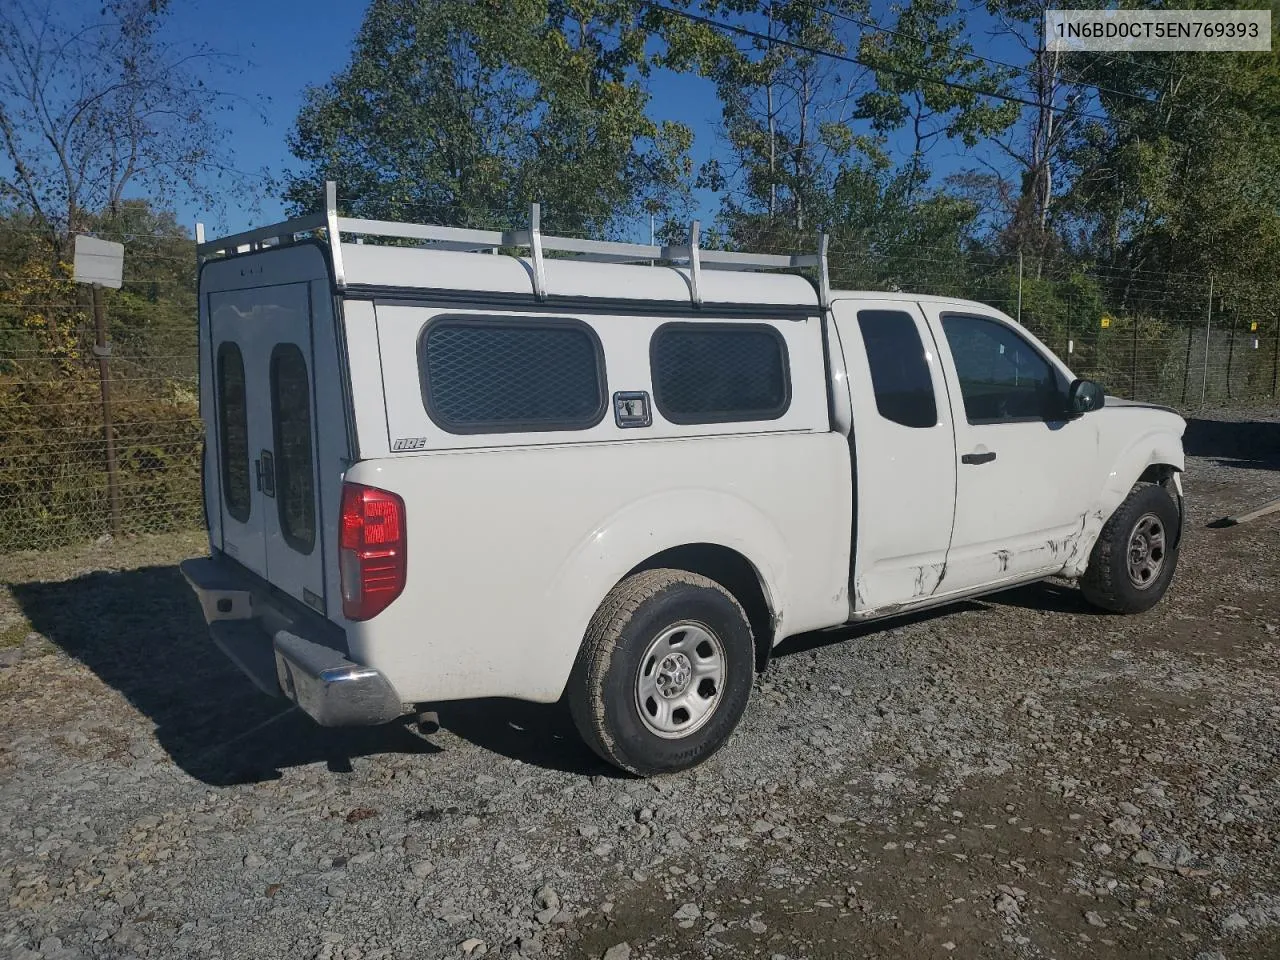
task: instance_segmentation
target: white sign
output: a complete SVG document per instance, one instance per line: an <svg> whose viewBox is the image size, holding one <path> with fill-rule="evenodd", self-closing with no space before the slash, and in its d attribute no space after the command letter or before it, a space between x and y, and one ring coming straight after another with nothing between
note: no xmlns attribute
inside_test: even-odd
<svg viewBox="0 0 1280 960"><path fill-rule="evenodd" d="M73 278L75 282L119 289L122 285L124 249L123 244L99 239L85 235L77 235L75 239L75 249Z"/></svg>

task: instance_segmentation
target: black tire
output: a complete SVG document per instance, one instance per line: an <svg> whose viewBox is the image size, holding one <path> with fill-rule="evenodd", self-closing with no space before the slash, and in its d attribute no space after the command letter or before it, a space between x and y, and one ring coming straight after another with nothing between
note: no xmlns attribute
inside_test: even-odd
<svg viewBox="0 0 1280 960"><path fill-rule="evenodd" d="M754 652L750 623L741 605L724 587L708 578L682 570L656 569L640 572L619 583L605 599L590 622L567 691L571 715L584 741L604 760L630 773L645 776L682 770L704 761L728 741L746 707L753 682ZM655 733L649 724L660 722L654 715L647 721L641 714L642 667L652 682L656 662L651 644L686 642L682 629L692 629L693 640L705 635L720 646L718 650L704 642L692 651L711 650L722 663L719 683L705 689L706 678L690 691L691 678L676 669L673 691L683 677L685 692L710 703L710 689L716 698L699 724L690 723L690 732ZM670 723L678 726L680 708L675 708Z"/></svg>
<svg viewBox="0 0 1280 960"><path fill-rule="evenodd" d="M1143 612L1154 606L1165 594L1173 578L1178 558L1180 529L1179 506L1162 486L1143 485L1134 489L1115 511L1104 526L1091 554L1089 565L1080 582L1082 593L1089 603L1105 611L1128 614ZM1158 569L1149 571L1148 578L1131 572L1130 549L1141 524L1146 527L1147 560L1156 558L1150 534L1157 529L1164 533ZM1136 556L1144 558L1143 549L1139 544ZM1141 558L1135 565L1141 568L1144 562Z"/></svg>

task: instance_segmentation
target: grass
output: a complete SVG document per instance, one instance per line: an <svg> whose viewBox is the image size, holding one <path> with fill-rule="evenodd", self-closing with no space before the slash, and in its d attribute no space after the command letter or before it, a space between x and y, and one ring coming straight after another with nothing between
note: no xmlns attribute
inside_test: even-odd
<svg viewBox="0 0 1280 960"><path fill-rule="evenodd" d="M26 619L22 619L0 630L0 648L7 648L21 646L33 631L32 625Z"/></svg>

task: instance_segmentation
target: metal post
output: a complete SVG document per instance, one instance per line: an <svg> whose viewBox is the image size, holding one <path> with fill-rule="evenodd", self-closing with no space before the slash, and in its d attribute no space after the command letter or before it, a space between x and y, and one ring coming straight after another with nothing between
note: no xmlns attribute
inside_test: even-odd
<svg viewBox="0 0 1280 960"><path fill-rule="evenodd" d="M1137 371L1138 338L1139 334L1139 315L1135 314L1133 318L1133 332L1131 354L1131 397L1136 400L1139 399L1138 394Z"/></svg>
<svg viewBox="0 0 1280 960"><path fill-rule="evenodd" d="M1187 390L1189 375L1189 368L1193 336L1193 326L1188 322L1187 327L1186 349L1184 360L1184 376L1180 404L1185 407L1186 401Z"/></svg>
<svg viewBox="0 0 1280 960"><path fill-rule="evenodd" d="M1277 314L1277 319L1276 328L1273 334L1273 381L1271 395L1274 399L1277 393L1277 389L1280 384L1280 314Z"/></svg>
<svg viewBox="0 0 1280 960"><path fill-rule="evenodd" d="M1226 390L1228 399L1233 399L1231 385L1231 373L1233 360L1235 332L1239 317L1239 312L1238 307L1231 321L1229 337L1229 345L1226 369Z"/></svg>
<svg viewBox="0 0 1280 960"><path fill-rule="evenodd" d="M1067 312L1066 319L1066 353L1069 361L1074 351L1074 345L1072 337L1072 322L1074 307L1074 298L1072 294L1068 294Z"/></svg>
<svg viewBox="0 0 1280 960"><path fill-rule="evenodd" d="M1204 407L1207 388L1207 384L1209 360L1210 335L1212 312L1213 288L1213 278L1211 275L1209 285L1209 292L1206 322L1206 329L1204 359L1204 366L1202 380L1202 389L1200 401L1200 408Z"/></svg>
<svg viewBox="0 0 1280 960"><path fill-rule="evenodd" d="M1021 313L1022 309L1023 289L1023 254L1020 249L1018 256L1018 282L1017 299L1016 320L1020 325L1022 321Z"/></svg>
<svg viewBox="0 0 1280 960"><path fill-rule="evenodd" d="M113 536L119 536L121 531L119 483L114 438L110 392L109 356L111 352L107 340L105 310L101 286L95 284L91 287L96 331L96 344L94 352L98 360L107 464L111 527Z"/></svg>

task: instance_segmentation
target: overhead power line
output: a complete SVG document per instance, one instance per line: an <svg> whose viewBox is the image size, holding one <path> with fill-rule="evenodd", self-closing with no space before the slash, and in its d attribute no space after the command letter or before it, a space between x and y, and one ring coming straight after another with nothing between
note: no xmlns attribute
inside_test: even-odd
<svg viewBox="0 0 1280 960"><path fill-rule="evenodd" d="M1068 112L1067 108L1039 102L1020 96L918 72L869 62L863 58L787 39L769 36L762 32L654 2L647 2L649 8L720 30L760 41L859 66L879 72L937 85L1035 109L1060 114ZM1105 115L1081 111L1076 115L1090 119L1119 123L1125 122Z"/></svg>
<svg viewBox="0 0 1280 960"><path fill-rule="evenodd" d="M816 2L806 4L813 10L881 34L897 37L925 45L925 40L907 32L887 27L874 21L858 17L835 10ZM1038 76L1038 72L1034 68L989 57L976 53L961 54L962 58L983 62L994 66L1003 67L1033 77ZM1147 103L1156 102L1150 98L1127 91L1116 90L1093 82L1083 81L1068 81L1077 86L1086 86L1103 93L1132 98Z"/></svg>

